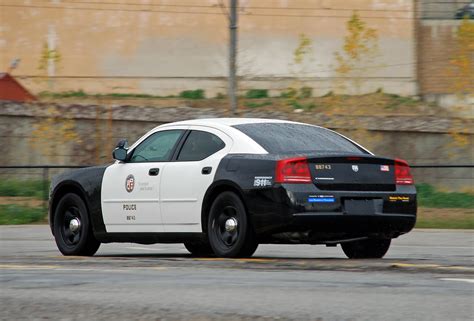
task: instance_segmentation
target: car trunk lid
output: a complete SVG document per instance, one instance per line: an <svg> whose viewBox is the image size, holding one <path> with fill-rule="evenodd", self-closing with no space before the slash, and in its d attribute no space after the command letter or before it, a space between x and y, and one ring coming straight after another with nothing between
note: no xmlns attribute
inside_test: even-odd
<svg viewBox="0 0 474 321"><path fill-rule="evenodd" d="M391 159L368 156L330 156L328 157L308 157L308 162L313 182L320 190L336 190L359 191L395 191L396 187L395 182L395 162Z"/></svg>

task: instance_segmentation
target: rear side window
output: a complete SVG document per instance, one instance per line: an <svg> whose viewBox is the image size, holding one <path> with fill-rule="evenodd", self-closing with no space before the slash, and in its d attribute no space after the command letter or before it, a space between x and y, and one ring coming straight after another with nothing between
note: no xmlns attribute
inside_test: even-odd
<svg viewBox="0 0 474 321"><path fill-rule="evenodd" d="M342 152L357 154L365 154L367 153L350 141L339 135L329 130L323 128L307 125L288 123L253 123L249 124L234 125L233 127L241 131L255 141L270 153L275 154L280 154L296 152L311 152L315 151Z"/></svg>
<svg viewBox="0 0 474 321"><path fill-rule="evenodd" d="M224 142L217 136L207 132L199 131L191 131L184 144L178 156L177 161L197 161L202 160L206 158L220 150L225 146Z"/></svg>

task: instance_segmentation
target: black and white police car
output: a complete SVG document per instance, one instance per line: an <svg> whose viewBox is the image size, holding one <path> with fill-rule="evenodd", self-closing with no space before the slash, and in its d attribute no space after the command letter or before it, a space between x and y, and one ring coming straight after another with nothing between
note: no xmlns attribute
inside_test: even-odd
<svg viewBox="0 0 474 321"><path fill-rule="evenodd" d="M85 168L65 173L53 179L50 194L49 218L51 229L59 249L64 255L93 255L102 243L114 242L159 243L183 243L192 254L201 256L214 255L221 257L247 257L252 255L261 243L340 245L348 258L382 258L388 250L392 239L410 231L416 222L416 191L409 167L404 160L377 157L355 142L331 130L307 124L280 120L222 118L185 121L158 126L146 134L128 149L126 140L120 141L113 152L115 163L105 166Z"/></svg>

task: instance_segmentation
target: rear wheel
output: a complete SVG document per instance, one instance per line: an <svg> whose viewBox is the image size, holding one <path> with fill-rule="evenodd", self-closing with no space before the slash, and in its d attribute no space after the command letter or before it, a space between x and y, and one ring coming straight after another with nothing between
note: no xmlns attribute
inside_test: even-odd
<svg viewBox="0 0 474 321"><path fill-rule="evenodd" d="M65 255L71 255L90 256L94 255L100 246L100 242L96 240L93 234L86 206L81 198L77 194L69 193L62 197L56 209L54 219L54 234L56 243L61 253Z"/></svg>
<svg viewBox="0 0 474 321"><path fill-rule="evenodd" d="M367 240L351 241L353 242L342 243L341 246L344 252L348 258L352 259L375 258L382 258L387 252L389 248L391 243L391 239L365 239Z"/></svg>
<svg viewBox="0 0 474 321"><path fill-rule="evenodd" d="M208 222L208 232L209 242L216 256L223 257L251 257L258 247L254 232L248 219L244 205L238 196L232 192L224 192L215 198L210 210Z"/></svg>
<svg viewBox="0 0 474 321"><path fill-rule="evenodd" d="M207 241L189 241L184 243L185 248L194 256L201 257L207 257L215 255L210 245Z"/></svg>

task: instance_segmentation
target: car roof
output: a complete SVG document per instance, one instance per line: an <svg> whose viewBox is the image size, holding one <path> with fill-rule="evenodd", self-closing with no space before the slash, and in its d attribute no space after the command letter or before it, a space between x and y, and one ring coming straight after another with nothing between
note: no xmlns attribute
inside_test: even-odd
<svg viewBox="0 0 474 321"><path fill-rule="evenodd" d="M198 119L182 121L165 124L168 125L174 125L172 126L181 125L187 125L208 126L230 126L246 124L259 123L295 123L290 121L284 120L273 119L255 118L208 118L204 119Z"/></svg>

